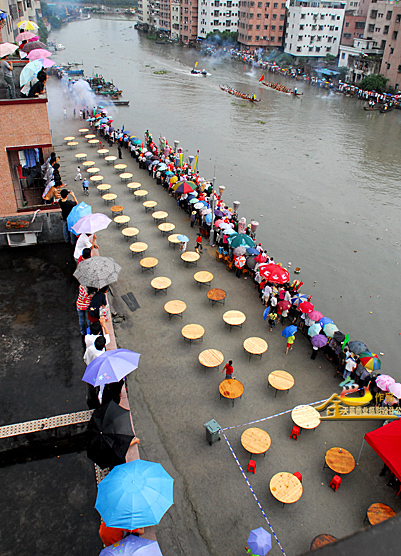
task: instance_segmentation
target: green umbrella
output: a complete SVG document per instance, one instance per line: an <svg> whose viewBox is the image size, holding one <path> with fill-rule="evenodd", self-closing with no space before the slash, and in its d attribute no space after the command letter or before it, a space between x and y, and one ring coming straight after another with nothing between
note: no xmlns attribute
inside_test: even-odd
<svg viewBox="0 0 401 556"><path fill-rule="evenodd" d="M255 243L250 236L241 233L234 236L233 239L228 238L228 241L231 247L234 248L242 246L247 247L254 247Z"/></svg>

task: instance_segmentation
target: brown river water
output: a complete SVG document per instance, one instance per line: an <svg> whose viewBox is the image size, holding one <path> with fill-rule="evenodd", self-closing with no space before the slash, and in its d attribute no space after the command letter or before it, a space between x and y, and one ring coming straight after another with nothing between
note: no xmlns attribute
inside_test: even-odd
<svg viewBox="0 0 401 556"><path fill-rule="evenodd" d="M290 262L291 276L304 280L303 293L312 294L312 301L323 314L332 318L339 328L352 339L364 341L374 353L382 352L382 371L401 381L398 351L401 345L401 321L399 313L399 299L401 224L400 216L401 198L400 176L401 110L386 114L364 112L362 102L274 74L266 74L266 80L279 81L290 87L297 86L303 97L295 98L266 88L257 82L262 72L226 57L214 58L200 56L197 51L177 46L156 44L134 29L132 19L92 19L87 21L73 22L49 37L53 42L65 44L66 49L55 53L53 58L57 63L82 62L86 77L99 73L123 90L123 99L130 99L130 107L112 108L117 128L122 126L141 137L147 128L157 139L161 133L171 143L177 139L187 155L199 153L199 172L208 179L216 176L216 186L225 185L224 199L230 207L234 200L241 201L240 215L260 223L257 238L284 267ZM244 92L254 93L262 101L254 105L220 91L219 84L226 84ZM52 127L61 123L63 106L69 101L48 103ZM209 77L191 76L189 71L197 60L199 69L206 68ZM292 273L296 266L302 268L299 277ZM167 72L164 76L153 73L162 70Z"/></svg>

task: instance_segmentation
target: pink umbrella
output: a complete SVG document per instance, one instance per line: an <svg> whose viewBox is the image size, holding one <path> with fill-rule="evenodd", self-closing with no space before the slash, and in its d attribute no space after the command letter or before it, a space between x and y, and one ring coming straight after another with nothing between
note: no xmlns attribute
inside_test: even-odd
<svg viewBox="0 0 401 556"><path fill-rule="evenodd" d="M219 225L224 221L220 219L218 221L217 219L214 223L215 226L217 227L221 226Z"/></svg>
<svg viewBox="0 0 401 556"><path fill-rule="evenodd" d="M20 42L24 41L25 40L29 40L35 38L37 35L29 31L25 31L25 32L20 33L16 36L15 41Z"/></svg>
<svg viewBox="0 0 401 556"><path fill-rule="evenodd" d="M393 394L395 397L400 398L401 398L401 384L399 383L392 383L394 384L390 384L389 389L388 387L389 392Z"/></svg>
<svg viewBox="0 0 401 556"><path fill-rule="evenodd" d="M47 50L43 49L34 49L28 53L28 57L31 61L43 58L47 58L51 56L51 52Z"/></svg>
<svg viewBox="0 0 401 556"><path fill-rule="evenodd" d="M323 318L323 316L320 312L315 310L315 311L310 312L309 315L308 315L311 320L318 321Z"/></svg>
<svg viewBox="0 0 401 556"><path fill-rule="evenodd" d="M389 387L393 384L395 383L395 381L392 377L388 375L382 374L376 378L376 385L383 391L389 391Z"/></svg>
<svg viewBox="0 0 401 556"><path fill-rule="evenodd" d="M240 256L236 258L234 263L236 267L236 268L240 269L241 268L245 265L246 261L246 258L244 256Z"/></svg>
<svg viewBox="0 0 401 556"><path fill-rule="evenodd" d="M41 61L44 68L47 68L52 66L56 63L48 58L44 58L39 61Z"/></svg>

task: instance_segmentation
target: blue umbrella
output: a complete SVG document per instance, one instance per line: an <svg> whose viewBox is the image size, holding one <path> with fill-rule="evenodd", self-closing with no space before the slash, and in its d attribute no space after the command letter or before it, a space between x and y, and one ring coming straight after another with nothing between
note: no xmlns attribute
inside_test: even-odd
<svg viewBox="0 0 401 556"><path fill-rule="evenodd" d="M73 207L70 213L67 218L68 230L74 233L74 230L71 230L72 228L82 217L92 213L92 207L84 202L82 202L77 205Z"/></svg>
<svg viewBox="0 0 401 556"><path fill-rule="evenodd" d="M189 240L189 238L185 235L182 234L177 236L177 240L181 242L188 242Z"/></svg>
<svg viewBox="0 0 401 556"><path fill-rule="evenodd" d="M212 214L209 213L205 215L205 222L207 223L211 223L212 219Z"/></svg>
<svg viewBox="0 0 401 556"><path fill-rule="evenodd" d="M21 87L30 81L33 77L37 75L40 70L41 70L43 65L41 61L39 60L34 60L25 65L20 74L20 85Z"/></svg>
<svg viewBox="0 0 401 556"><path fill-rule="evenodd" d="M143 142L139 139L137 138L133 138L131 142L135 145L141 145L142 143Z"/></svg>
<svg viewBox="0 0 401 556"><path fill-rule="evenodd" d="M263 313L263 319L266 320L269 313L271 309L271 306L270 306L266 308Z"/></svg>
<svg viewBox="0 0 401 556"><path fill-rule="evenodd" d="M165 513L173 503L173 484L174 480L164 469L161 464L138 459L115 467L99 484L95 507L108 527L122 528L130 530L142 527L146 527L158 524Z"/></svg>
<svg viewBox="0 0 401 556"><path fill-rule="evenodd" d="M325 325L330 323L333 324L334 324L334 321L328 317L324 317L320 319L319 323L322 329Z"/></svg>
<svg viewBox="0 0 401 556"><path fill-rule="evenodd" d="M287 338L294 335L297 331L297 327L295 325L291 325L283 329L282 334L282 336Z"/></svg>
<svg viewBox="0 0 401 556"><path fill-rule="evenodd" d="M227 235L231 236L236 235L237 235L237 233L234 229L230 228L228 228L224 230L224 234Z"/></svg>
<svg viewBox="0 0 401 556"><path fill-rule="evenodd" d="M270 551L272 547L271 534L267 532L264 528L260 527L258 529L252 530L250 534L247 542L252 552L255 556L264 556Z"/></svg>
<svg viewBox="0 0 401 556"><path fill-rule="evenodd" d="M131 372L138 368L140 354L126 349L116 349L104 352L92 361L87 367L82 380L96 387L96 386L118 382Z"/></svg>
<svg viewBox="0 0 401 556"><path fill-rule="evenodd" d="M159 164L158 169L159 171L163 171L167 169L167 165L164 163L157 163Z"/></svg>
<svg viewBox="0 0 401 556"><path fill-rule="evenodd" d="M246 252L250 255L258 255L259 253L259 252L256 248L250 247L249 246L246 250Z"/></svg>
<svg viewBox="0 0 401 556"><path fill-rule="evenodd" d="M319 323L315 323L308 328L308 334L310 337L314 337L316 335L320 333L321 327Z"/></svg>
<svg viewBox="0 0 401 556"><path fill-rule="evenodd" d="M165 172L165 175L169 177L174 175L173 171L172 173L171 170L169 170Z"/></svg>
<svg viewBox="0 0 401 556"><path fill-rule="evenodd" d="M160 550L158 543L149 539L138 537L134 535L129 535L117 543L107 547L102 550L99 556L112 556L116 555L121 556L163 556Z"/></svg>

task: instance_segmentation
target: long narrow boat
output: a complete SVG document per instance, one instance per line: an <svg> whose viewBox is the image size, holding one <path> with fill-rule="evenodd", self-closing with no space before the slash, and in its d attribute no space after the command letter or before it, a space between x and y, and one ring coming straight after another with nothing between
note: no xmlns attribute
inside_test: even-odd
<svg viewBox="0 0 401 556"><path fill-rule="evenodd" d="M260 102L261 99L257 99L252 97L252 96L245 93L240 92L227 86L224 86L220 85L221 90L228 93L233 95L239 98L241 98L245 100L249 100L251 102Z"/></svg>
<svg viewBox="0 0 401 556"><path fill-rule="evenodd" d="M275 83L267 82L263 81L262 83L267 87L282 93L287 94L291 94L295 96L299 96L303 95L303 93L299 93L284 86L279 83Z"/></svg>
<svg viewBox="0 0 401 556"><path fill-rule="evenodd" d="M367 111L374 111L381 110L383 106L382 104L376 103L373 105L364 106L364 110Z"/></svg>
<svg viewBox="0 0 401 556"><path fill-rule="evenodd" d="M112 101L114 105L119 106L128 106L130 101L129 100L125 100L117 99L112 98L111 101Z"/></svg>
<svg viewBox="0 0 401 556"><path fill-rule="evenodd" d="M390 105L385 104L380 110L380 113L386 113L392 111L395 107L395 105L394 104Z"/></svg>

